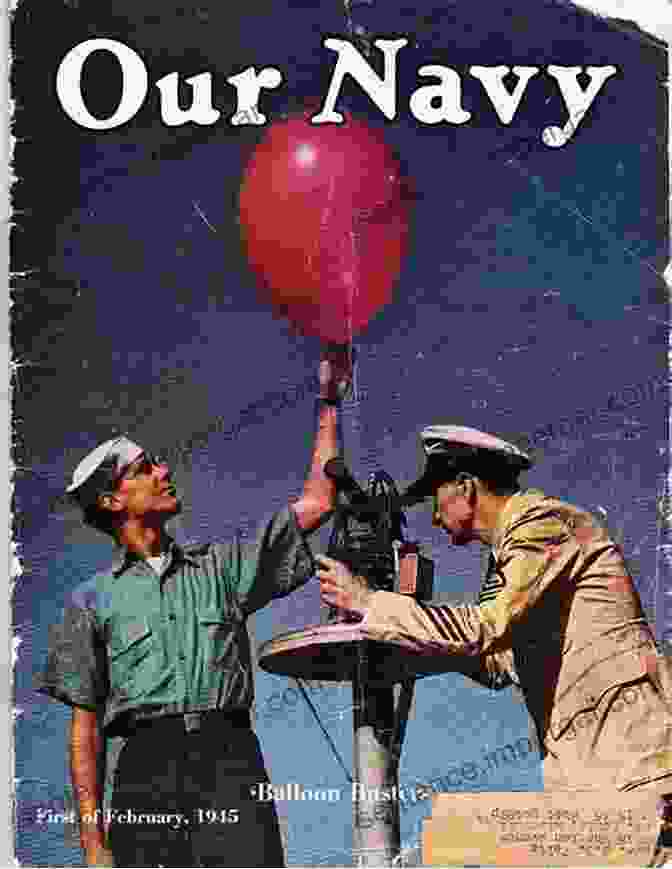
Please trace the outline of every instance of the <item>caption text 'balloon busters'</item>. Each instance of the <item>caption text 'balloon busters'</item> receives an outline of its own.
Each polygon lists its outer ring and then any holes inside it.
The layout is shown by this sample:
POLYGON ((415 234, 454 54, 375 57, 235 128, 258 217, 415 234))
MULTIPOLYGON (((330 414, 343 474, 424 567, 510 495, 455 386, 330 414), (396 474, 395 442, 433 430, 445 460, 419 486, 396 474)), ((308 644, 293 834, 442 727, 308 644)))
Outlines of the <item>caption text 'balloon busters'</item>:
MULTIPOLYGON (((148 93, 148 71, 141 56, 121 41, 95 37, 73 47, 60 62, 56 77, 57 94, 64 112, 77 124, 87 129, 103 131, 114 129, 130 121, 143 106, 148 93), (82 93, 82 74, 85 63, 95 52, 109 52, 119 64, 123 79, 118 105, 112 115, 103 119, 95 117, 88 109, 82 93)), ((338 54, 327 93, 320 111, 311 118, 311 124, 341 124, 344 118, 335 108, 346 75, 351 77, 390 122, 398 118, 396 65, 398 52, 408 44, 408 38, 376 39, 374 44, 383 56, 384 72, 380 76, 355 46, 348 40, 324 37, 322 45, 338 54)), ((615 66, 567 66, 549 65, 543 70, 559 91, 568 116, 540 131, 542 140, 547 147, 561 147, 569 141, 605 83, 617 71, 615 66), (585 89, 579 81, 580 75, 586 84, 585 89)), ((459 73, 451 67, 433 64, 418 67, 418 78, 434 79, 433 83, 424 84, 410 94, 408 106, 412 115, 424 125, 466 124, 473 114, 462 106, 462 82, 459 73)), ((188 123, 206 126, 218 123, 222 113, 212 105, 212 73, 202 72, 185 80, 191 89, 191 106, 180 108, 178 96, 180 85, 178 72, 173 72, 154 82, 160 93, 161 120, 169 127, 178 127, 188 123)), ((501 123, 507 125, 512 122, 530 81, 542 71, 538 66, 469 66, 467 74, 480 82, 501 123), (515 76, 515 87, 504 83, 508 76, 515 76)), ((258 71, 252 66, 226 80, 237 92, 237 111, 225 120, 232 126, 264 125, 268 119, 258 108, 261 90, 279 88, 285 78, 278 68, 269 66, 258 71)))

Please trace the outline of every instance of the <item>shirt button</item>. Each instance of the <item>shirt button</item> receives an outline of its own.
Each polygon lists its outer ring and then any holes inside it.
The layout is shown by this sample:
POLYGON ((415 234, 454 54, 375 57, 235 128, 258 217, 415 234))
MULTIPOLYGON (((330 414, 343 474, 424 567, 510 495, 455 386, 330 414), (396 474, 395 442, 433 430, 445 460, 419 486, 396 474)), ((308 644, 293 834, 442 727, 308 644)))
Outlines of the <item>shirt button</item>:
POLYGON ((169 616, 169 620, 171 621, 175 621, 176 619, 176 615, 173 613, 172 612, 169 616))

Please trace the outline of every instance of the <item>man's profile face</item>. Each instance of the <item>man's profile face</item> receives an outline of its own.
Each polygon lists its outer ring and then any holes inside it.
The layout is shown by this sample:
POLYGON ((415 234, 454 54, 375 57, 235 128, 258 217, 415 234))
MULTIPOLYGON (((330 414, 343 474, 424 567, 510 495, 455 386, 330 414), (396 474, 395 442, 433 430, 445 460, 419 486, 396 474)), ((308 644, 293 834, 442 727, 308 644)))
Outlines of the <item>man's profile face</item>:
POLYGON ((434 496, 432 510, 432 524, 436 527, 442 528, 450 537, 453 544, 458 546, 466 544, 476 539, 473 532, 474 508, 456 482, 448 482, 440 485, 434 496))
POLYGON ((129 518, 146 516, 150 514, 168 517, 180 513, 181 507, 175 487, 171 480, 168 466, 144 451, 124 471, 116 487, 115 496, 120 501, 125 512, 129 518))

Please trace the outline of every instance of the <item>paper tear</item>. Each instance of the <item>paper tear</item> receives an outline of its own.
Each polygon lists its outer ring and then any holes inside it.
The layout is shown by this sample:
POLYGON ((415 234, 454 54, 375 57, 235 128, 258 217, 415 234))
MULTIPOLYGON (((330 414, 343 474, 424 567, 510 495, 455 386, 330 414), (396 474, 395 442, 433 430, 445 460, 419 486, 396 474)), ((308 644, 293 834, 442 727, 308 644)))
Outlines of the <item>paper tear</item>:
POLYGON ((572 5, 608 20, 612 24, 619 22, 635 24, 643 33, 668 41, 672 30, 672 12, 668 0, 582 0, 582 2, 572 2, 572 5))
POLYGON ((18 649, 22 642, 22 639, 20 635, 16 634, 12 639, 12 668, 15 668, 18 658, 18 649))

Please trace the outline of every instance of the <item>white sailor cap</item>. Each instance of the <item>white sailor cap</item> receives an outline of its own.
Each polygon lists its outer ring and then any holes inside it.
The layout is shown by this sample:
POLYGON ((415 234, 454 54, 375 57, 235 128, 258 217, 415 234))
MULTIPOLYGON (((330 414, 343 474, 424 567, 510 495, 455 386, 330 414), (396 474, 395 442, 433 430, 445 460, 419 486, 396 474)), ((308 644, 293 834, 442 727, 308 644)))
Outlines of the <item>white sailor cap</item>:
POLYGON ((94 500, 97 495, 117 479, 129 465, 144 453, 144 449, 124 435, 103 442, 83 458, 74 470, 71 483, 65 491, 70 495, 78 499, 87 501, 94 500))
POLYGON ((470 471, 477 475, 479 470, 488 472, 509 470, 512 476, 530 468, 533 462, 529 455, 513 444, 493 435, 469 427, 448 425, 437 425, 424 428, 420 434, 423 451, 426 461, 424 472, 406 491, 403 496, 406 503, 413 503, 433 494, 441 483, 462 471, 470 471))

